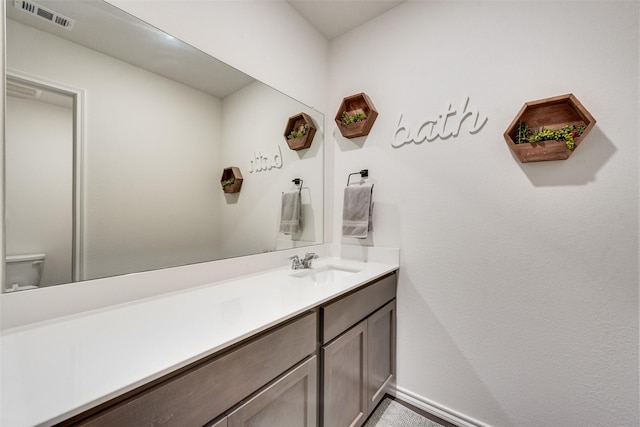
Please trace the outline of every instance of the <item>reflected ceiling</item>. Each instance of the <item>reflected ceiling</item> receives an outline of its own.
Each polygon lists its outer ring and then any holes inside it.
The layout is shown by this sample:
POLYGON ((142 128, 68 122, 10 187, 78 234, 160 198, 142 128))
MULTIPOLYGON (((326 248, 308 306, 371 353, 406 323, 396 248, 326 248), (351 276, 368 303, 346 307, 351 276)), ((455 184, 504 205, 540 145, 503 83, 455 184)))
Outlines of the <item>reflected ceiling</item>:
POLYGON ((219 98, 223 98, 254 81, 254 79, 221 62, 212 61, 196 49, 177 41, 175 45, 165 41, 173 39, 169 35, 147 24, 132 25, 132 20, 123 20, 115 22, 113 13, 103 9, 111 6, 100 1, 70 2, 66 0, 39 0, 35 3, 52 10, 61 15, 72 16, 75 21, 71 30, 59 27, 46 20, 25 12, 15 7, 13 0, 7 0, 7 18, 14 20, 65 39, 173 80, 182 82, 191 87, 219 98), (166 42, 157 43, 158 38, 166 42), (210 77, 215 74, 215 79, 210 77))

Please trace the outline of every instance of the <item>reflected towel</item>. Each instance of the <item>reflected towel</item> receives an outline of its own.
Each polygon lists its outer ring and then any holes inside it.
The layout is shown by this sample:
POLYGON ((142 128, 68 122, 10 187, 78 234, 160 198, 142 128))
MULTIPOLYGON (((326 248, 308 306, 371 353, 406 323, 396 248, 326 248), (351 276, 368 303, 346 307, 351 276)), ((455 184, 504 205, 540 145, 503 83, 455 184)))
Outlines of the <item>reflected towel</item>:
POLYGON ((280 225, 280 233, 289 234, 293 234, 303 230, 302 218, 302 210, 301 195, 299 190, 287 192, 282 194, 281 218, 280 225))
POLYGON ((373 185, 361 185, 359 186, 347 186, 344 192, 343 215, 342 235, 346 237, 365 238, 372 229, 372 197, 373 185))

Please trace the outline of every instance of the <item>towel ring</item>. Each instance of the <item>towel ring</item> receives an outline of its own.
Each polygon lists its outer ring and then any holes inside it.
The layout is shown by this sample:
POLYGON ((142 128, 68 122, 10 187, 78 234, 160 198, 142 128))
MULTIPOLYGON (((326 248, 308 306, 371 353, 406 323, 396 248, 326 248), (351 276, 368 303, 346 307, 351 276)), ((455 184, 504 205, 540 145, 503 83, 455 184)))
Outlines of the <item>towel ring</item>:
POLYGON ((361 177, 362 178, 367 178, 369 174, 368 171, 368 169, 361 170, 361 171, 349 174, 347 182, 347 186, 349 186, 350 182, 350 179, 352 175, 358 175, 358 173, 361 177))

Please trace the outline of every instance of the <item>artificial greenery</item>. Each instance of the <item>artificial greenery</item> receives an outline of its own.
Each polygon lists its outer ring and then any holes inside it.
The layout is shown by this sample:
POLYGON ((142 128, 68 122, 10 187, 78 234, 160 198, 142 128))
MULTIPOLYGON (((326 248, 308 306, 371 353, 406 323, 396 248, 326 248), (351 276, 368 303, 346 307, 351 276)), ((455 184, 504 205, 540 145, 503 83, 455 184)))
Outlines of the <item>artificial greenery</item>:
POLYGON ((309 126, 305 123, 300 126, 297 131, 295 129, 291 131, 289 135, 288 134, 287 139, 292 139, 301 137, 307 134, 309 126))
POLYGON ((525 121, 520 121, 517 126, 516 139, 516 144, 529 143, 536 143, 541 141, 554 140, 559 140, 564 141, 568 149, 573 150, 575 147, 575 138, 581 135, 584 131, 586 127, 583 125, 567 125, 558 130, 549 129, 542 127, 538 129, 531 130, 525 121))
POLYGON ((348 125, 353 123, 362 121, 362 120, 366 119, 366 115, 362 112, 356 112, 350 115, 347 111, 343 111, 341 118, 341 121, 342 125, 348 125))
POLYGON ((221 183, 223 187, 226 187, 231 185, 235 183, 235 178, 232 177, 232 178, 224 180, 221 183))

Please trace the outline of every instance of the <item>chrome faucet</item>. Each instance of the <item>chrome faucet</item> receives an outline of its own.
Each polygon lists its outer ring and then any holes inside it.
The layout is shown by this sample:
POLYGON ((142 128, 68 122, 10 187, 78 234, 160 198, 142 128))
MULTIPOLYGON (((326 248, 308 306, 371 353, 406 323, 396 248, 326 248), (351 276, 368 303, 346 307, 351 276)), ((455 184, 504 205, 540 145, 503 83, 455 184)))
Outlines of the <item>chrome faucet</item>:
POLYGON ((296 255, 289 257, 289 260, 292 260, 292 265, 291 267, 293 270, 311 268, 312 266, 312 261, 320 257, 314 253, 306 253, 303 259, 301 261, 300 256, 296 255))
POLYGON ((311 268, 312 266, 312 261, 320 257, 317 254, 313 253, 306 253, 304 259, 302 260, 303 268, 311 268))

